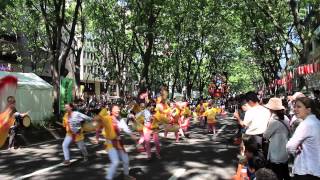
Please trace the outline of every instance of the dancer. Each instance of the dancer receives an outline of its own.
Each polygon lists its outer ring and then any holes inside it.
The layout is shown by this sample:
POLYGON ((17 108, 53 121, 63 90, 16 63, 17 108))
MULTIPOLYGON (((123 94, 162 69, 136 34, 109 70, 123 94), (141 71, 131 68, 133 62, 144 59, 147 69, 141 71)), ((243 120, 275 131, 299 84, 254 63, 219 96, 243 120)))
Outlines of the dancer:
MULTIPOLYGON (((9 128, 13 125, 15 120, 13 116, 12 117, 13 114, 14 104, 8 104, 7 102, 7 106, 4 111, 0 113, 0 148, 4 145, 8 136, 9 130, 9 128)), ((3 99, 7 98, 7 95, 12 93, 9 92, 15 92, 15 91, 17 87, 17 78, 13 76, 6 76, 0 79, 0 99, 3 99)))
POLYGON ((22 119, 29 114, 27 113, 29 112, 23 113, 21 113, 17 112, 15 105, 16 105, 16 101, 14 97, 13 96, 9 96, 7 99, 7 105, 11 110, 11 116, 13 116, 14 120, 13 126, 12 124, 9 131, 9 139, 8 150, 14 149, 17 134, 20 129, 22 125, 22 119))
POLYGON ((75 106, 71 103, 65 105, 65 110, 66 112, 63 118, 63 125, 66 129, 66 135, 62 145, 63 148, 64 158, 65 159, 63 163, 66 167, 67 166, 71 164, 70 159, 70 155, 69 146, 71 142, 76 142, 78 147, 81 151, 83 156, 84 161, 88 161, 88 153, 83 140, 84 140, 84 136, 82 127, 82 123, 86 120, 90 120, 93 119, 79 112, 73 111, 74 107, 75 106))
POLYGON ((176 142, 179 142, 179 122, 181 115, 181 110, 177 104, 175 104, 174 107, 171 112, 170 120, 165 129, 164 136, 167 137, 167 133, 170 132, 174 132, 176 138, 176 142))
POLYGON ((159 159, 161 159, 160 152, 159 133, 158 135, 159 127, 159 123, 161 119, 157 119, 157 118, 155 115, 155 103, 149 103, 147 107, 144 112, 145 112, 145 118, 143 131, 145 144, 145 148, 147 153, 147 157, 150 161, 151 157, 151 149, 150 145, 151 137, 153 138, 156 148, 156 157, 159 159))
POLYGON ((207 133, 211 133, 216 134, 216 116, 218 112, 217 108, 215 108, 212 106, 212 102, 210 102, 208 106, 208 109, 205 111, 204 116, 206 116, 208 121, 208 129, 207 133))
POLYGON ((106 139, 105 145, 111 162, 111 165, 109 169, 107 174, 106 179, 110 180, 114 178, 114 175, 119 164, 119 160, 121 159, 123 163, 124 175, 125 175, 124 179, 129 180, 133 180, 136 178, 129 176, 129 158, 127 153, 125 150, 123 141, 121 138, 120 134, 120 130, 122 130, 127 134, 136 142, 136 138, 128 127, 126 123, 122 118, 120 121, 120 115, 119 117, 120 110, 119 106, 115 105, 113 105, 111 109, 111 116, 96 116, 94 119, 102 124, 104 128, 104 135, 106 139))
POLYGON ((141 152, 145 151, 145 146, 141 146, 144 142, 144 136, 143 131, 144 125, 144 121, 150 117, 151 116, 150 112, 146 109, 146 102, 147 104, 150 100, 149 99, 149 95, 147 90, 143 90, 139 93, 138 98, 138 102, 140 102, 138 110, 135 115, 134 121, 134 125, 137 132, 139 132, 140 136, 140 138, 137 145, 137 149, 140 153, 141 152))
POLYGON ((145 151, 145 146, 143 146, 144 140, 144 135, 143 130, 144 126, 144 122, 146 118, 146 116, 151 116, 149 112, 145 112, 145 105, 144 103, 140 103, 140 112, 139 112, 135 115, 134 122, 134 126, 136 131, 139 132, 140 137, 137 145, 137 149, 140 153, 141 152, 145 151))
POLYGON ((206 110, 206 108, 205 104, 203 100, 200 100, 200 101, 196 108, 197 116, 199 118, 198 120, 200 121, 200 125, 201 127, 205 127, 205 123, 206 125, 205 121, 206 117, 203 115, 206 110))
POLYGON ((188 106, 188 105, 185 101, 185 105, 182 111, 182 115, 179 122, 180 128, 181 129, 183 134, 185 135, 183 136, 189 137, 189 134, 188 130, 190 126, 190 120, 192 116, 192 113, 188 106))

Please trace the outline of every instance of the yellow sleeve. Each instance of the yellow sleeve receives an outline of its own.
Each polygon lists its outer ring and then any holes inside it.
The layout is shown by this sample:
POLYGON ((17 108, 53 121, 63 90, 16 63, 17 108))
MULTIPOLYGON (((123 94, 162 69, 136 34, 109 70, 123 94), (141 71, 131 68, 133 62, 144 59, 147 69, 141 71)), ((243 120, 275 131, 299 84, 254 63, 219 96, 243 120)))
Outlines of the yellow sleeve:
POLYGON ((209 103, 203 103, 203 107, 206 108, 207 108, 209 103))
POLYGON ((67 113, 65 113, 62 120, 63 120, 63 127, 67 127, 67 115, 68 117, 67 113))
POLYGON ((107 109, 105 108, 103 108, 99 113, 98 115, 101 116, 105 116, 109 115, 109 113, 107 109))
POLYGON ((117 135, 116 134, 112 124, 112 118, 109 116, 102 116, 104 117, 99 117, 101 118, 104 129, 104 134, 102 134, 106 137, 105 138, 110 140, 115 139, 117 135))
POLYGON ((206 116, 208 116, 209 112, 209 110, 206 110, 203 115, 206 116))
POLYGON ((196 112, 199 112, 200 110, 200 105, 197 105, 196 110, 196 112))

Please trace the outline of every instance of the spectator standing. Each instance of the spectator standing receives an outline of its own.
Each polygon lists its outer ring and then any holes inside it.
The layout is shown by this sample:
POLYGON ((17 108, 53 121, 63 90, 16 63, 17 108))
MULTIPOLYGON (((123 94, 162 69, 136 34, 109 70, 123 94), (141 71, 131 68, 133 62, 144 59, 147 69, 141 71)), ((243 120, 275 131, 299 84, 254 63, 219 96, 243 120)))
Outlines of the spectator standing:
POLYGON ((279 98, 271 98, 265 106, 269 109, 272 114, 270 119, 268 125, 267 129, 264 134, 264 138, 269 141, 269 144, 267 158, 270 164, 269 165, 271 169, 275 172, 279 180, 290 180, 288 165, 288 155, 286 149, 286 144, 288 141, 290 135, 289 122, 289 118, 285 114, 285 108, 282 104, 282 100, 279 98))
POLYGON ((301 97, 296 99, 294 110, 297 117, 303 120, 297 128, 292 137, 288 142, 286 146, 288 152, 295 155, 294 165, 293 170, 295 180, 306 180, 304 179, 313 180, 319 180, 320 178, 320 123, 320 114, 319 107, 316 107, 314 102, 312 99, 305 97, 301 97))
POLYGON ((244 119, 244 121, 237 121, 241 124, 240 125, 246 128, 245 135, 253 137, 258 145, 259 148, 262 148, 262 140, 263 134, 267 128, 267 125, 271 115, 270 111, 266 108, 262 106, 259 104, 259 100, 256 93, 252 92, 248 92, 246 95, 246 99, 248 104, 250 108, 246 111, 244 119))

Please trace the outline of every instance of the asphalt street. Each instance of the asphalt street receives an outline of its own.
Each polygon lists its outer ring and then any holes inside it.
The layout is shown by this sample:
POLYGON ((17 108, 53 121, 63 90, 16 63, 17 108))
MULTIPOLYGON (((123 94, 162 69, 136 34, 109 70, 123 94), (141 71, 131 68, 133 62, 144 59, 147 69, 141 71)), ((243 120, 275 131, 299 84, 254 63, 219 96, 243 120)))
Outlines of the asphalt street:
MULTIPOLYGON (((154 156, 151 160, 147 160, 145 152, 139 153, 136 149, 134 144, 131 140, 126 140, 126 149, 129 153, 130 163, 130 174, 140 180, 173 180, 177 179, 182 180, 216 180, 230 179, 235 174, 235 170, 237 163, 238 146, 232 145, 232 139, 236 129, 236 121, 227 117, 219 118, 217 128, 218 130, 216 135, 206 134, 205 130, 194 123, 190 130, 190 138, 184 138, 179 143, 175 143, 173 133, 170 133, 167 139, 163 137, 163 133, 160 133, 161 151, 162 160, 158 160, 154 156)), ((80 153, 75 144, 71 146, 71 152, 72 164, 68 167, 64 167, 61 163, 63 160, 62 143, 63 139, 46 142, 10 151, 6 150, 0 151, 0 180, 19 179, 40 180, 44 179, 49 180, 53 179, 64 180, 91 180, 104 179, 106 174, 106 170, 109 166, 109 159, 106 151, 103 150, 103 144, 95 145, 89 142, 92 135, 85 140, 89 154, 89 161, 83 162, 80 153)), ((122 168, 120 164, 118 170, 116 179, 122 179, 122 168)))

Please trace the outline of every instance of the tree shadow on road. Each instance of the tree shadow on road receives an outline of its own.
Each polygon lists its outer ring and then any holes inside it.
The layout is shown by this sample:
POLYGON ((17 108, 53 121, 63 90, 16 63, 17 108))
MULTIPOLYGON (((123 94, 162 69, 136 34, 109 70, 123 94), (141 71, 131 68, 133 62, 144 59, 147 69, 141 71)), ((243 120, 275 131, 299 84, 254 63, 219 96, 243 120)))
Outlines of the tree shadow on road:
MULTIPOLYGON (((194 126, 191 131, 190 139, 184 139, 179 143, 175 143, 173 139, 161 139, 161 153, 162 159, 158 160, 155 156, 150 160, 146 160, 146 154, 137 152, 135 149, 129 151, 130 165, 130 174, 140 180, 161 180, 168 179, 174 175, 177 171, 182 169, 184 171, 179 179, 201 179, 205 180, 224 179, 230 179, 234 173, 237 162, 238 147, 231 144, 230 141, 233 131, 227 129, 221 133, 218 137, 214 137, 207 135, 203 129, 194 126)), ((18 177, 35 171, 41 169, 61 163, 63 160, 62 146, 61 148, 62 140, 56 143, 39 145, 20 152, 18 151, 13 152, 5 151, 0 152, 0 172, 10 177, 18 177)), ((88 162, 82 162, 80 151, 72 144, 71 157, 79 160, 71 164, 70 168, 60 166, 53 170, 47 172, 42 175, 33 176, 29 178, 33 180, 40 179, 44 179, 49 180, 53 179, 70 180, 74 179, 79 180, 88 180, 105 179, 106 171, 110 164, 110 162, 107 154, 96 155, 96 151, 104 149, 102 145, 89 146, 88 150, 90 155, 88 162)), ((122 166, 120 162, 116 179, 122 179, 122 166)), ((126 141, 125 144, 133 144, 133 141, 126 141)), ((217 126, 221 129, 222 122, 217 126)), ((231 129, 234 129, 234 125, 230 124, 231 129)))

